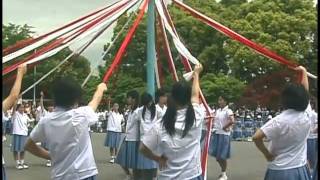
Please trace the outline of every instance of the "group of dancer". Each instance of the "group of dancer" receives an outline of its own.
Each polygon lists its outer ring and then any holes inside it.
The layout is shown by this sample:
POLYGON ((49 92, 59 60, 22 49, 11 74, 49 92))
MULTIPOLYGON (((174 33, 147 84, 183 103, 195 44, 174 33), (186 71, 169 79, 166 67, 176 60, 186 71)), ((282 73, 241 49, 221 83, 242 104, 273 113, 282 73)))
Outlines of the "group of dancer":
MULTIPOLYGON (((119 104, 114 104, 108 115, 107 135, 105 145, 110 147, 111 163, 116 163, 120 165, 129 179, 140 180, 151 180, 155 179, 164 180, 203 180, 201 165, 201 141, 206 134, 204 128, 209 119, 205 117, 206 113, 199 97, 200 93, 199 75, 202 71, 202 64, 197 64, 194 69, 192 84, 184 82, 178 82, 173 85, 169 94, 159 90, 154 101, 152 94, 144 93, 140 96, 138 92, 134 90, 127 92, 127 104, 129 109, 126 115, 119 114, 119 104), (125 122, 125 129, 121 128, 125 122)), ((24 161, 24 150, 28 151, 34 155, 52 161, 51 179, 60 180, 93 180, 97 179, 98 170, 94 158, 90 135, 88 128, 99 120, 95 112, 108 88, 105 83, 99 84, 90 102, 84 106, 79 106, 82 94, 81 87, 74 79, 66 77, 55 79, 52 90, 54 105, 48 114, 44 111, 39 121, 28 137, 22 105, 14 103, 18 101, 23 76, 26 72, 26 65, 21 65, 18 69, 16 80, 9 95, 3 102, 3 113, 16 106, 14 126, 12 147, 19 169, 28 168, 24 161), (40 146, 36 144, 40 142, 46 146, 40 146)), ((269 162, 265 178, 267 180, 287 179, 294 180, 306 180, 317 179, 317 162, 307 163, 307 141, 310 146, 317 143, 307 138, 317 135, 316 114, 310 107, 308 91, 309 87, 306 69, 300 66, 295 69, 303 74, 302 84, 291 84, 286 87, 280 97, 284 111, 257 130, 253 138, 255 144, 269 162), (265 146, 263 139, 269 139, 269 148, 265 146), (314 169, 314 175, 311 176, 310 169, 314 169)), ((227 105, 228 100, 221 95, 218 101, 219 107, 214 114, 214 122, 209 154, 215 157, 221 168, 221 173, 218 177, 219 180, 227 180, 227 162, 231 153, 230 132, 234 123, 234 116, 232 111, 227 105)), ((3 179, 6 179, 5 171, 3 167, 3 179)))

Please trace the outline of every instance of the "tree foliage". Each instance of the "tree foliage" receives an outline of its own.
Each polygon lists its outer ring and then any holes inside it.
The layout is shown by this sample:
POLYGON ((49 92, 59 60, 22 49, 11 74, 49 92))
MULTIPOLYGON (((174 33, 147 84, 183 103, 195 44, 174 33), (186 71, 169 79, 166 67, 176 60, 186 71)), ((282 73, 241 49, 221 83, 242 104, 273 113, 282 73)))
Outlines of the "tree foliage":
MULTIPOLYGON (((313 0, 253 0, 255 1, 237 0, 233 1, 227 0, 222 0, 219 2, 212 0, 201 1, 195 0, 186 0, 183 2, 251 40, 260 44, 270 49, 283 56, 289 60, 305 66, 309 72, 316 74, 317 70, 317 22, 316 9, 313 0)), ((272 75, 287 69, 287 68, 259 54, 239 43, 227 37, 184 12, 176 6, 170 6, 169 11, 178 32, 183 42, 193 55, 197 57, 204 66, 204 70, 201 85, 205 95, 210 103, 215 101, 220 92, 230 97, 235 102, 239 101, 245 91, 245 86, 250 87, 250 85, 260 79, 259 84, 267 84, 266 76, 278 78, 272 75)), ((133 87, 123 79, 127 77, 136 78, 145 83, 146 43, 146 19, 144 18, 137 31, 123 58, 122 73, 126 74, 119 81, 132 89, 133 87)), ((183 71, 177 52, 169 37, 170 44, 178 73, 181 79, 183 71)), ((107 58, 106 68, 110 64, 126 33, 123 33, 110 52, 107 58)), ((169 69, 166 63, 166 58, 161 50, 159 56, 164 65, 165 79, 171 79, 169 69)), ((126 21, 127 17, 122 17, 118 23, 114 32, 117 33, 126 21)), ((315 92, 315 83, 311 81, 311 93, 315 92)), ((252 93, 250 98, 254 98, 256 94, 252 93)), ((173 81, 167 81, 170 85, 173 81)))

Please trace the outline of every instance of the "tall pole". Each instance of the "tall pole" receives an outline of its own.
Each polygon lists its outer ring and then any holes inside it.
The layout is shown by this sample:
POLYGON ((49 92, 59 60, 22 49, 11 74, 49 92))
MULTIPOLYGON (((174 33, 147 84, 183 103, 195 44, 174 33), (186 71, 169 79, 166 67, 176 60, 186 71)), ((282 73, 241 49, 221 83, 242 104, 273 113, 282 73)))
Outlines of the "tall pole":
MULTIPOLYGON (((33 93, 33 104, 35 107, 36 103, 36 86, 34 86, 33 93)), ((36 66, 34 66, 34 75, 33 73, 34 83, 36 80, 36 66)))
POLYGON ((147 27, 147 92, 151 94, 154 98, 155 94, 155 68, 154 70, 156 58, 155 51, 155 1, 153 0, 149 0, 148 8, 147 27))

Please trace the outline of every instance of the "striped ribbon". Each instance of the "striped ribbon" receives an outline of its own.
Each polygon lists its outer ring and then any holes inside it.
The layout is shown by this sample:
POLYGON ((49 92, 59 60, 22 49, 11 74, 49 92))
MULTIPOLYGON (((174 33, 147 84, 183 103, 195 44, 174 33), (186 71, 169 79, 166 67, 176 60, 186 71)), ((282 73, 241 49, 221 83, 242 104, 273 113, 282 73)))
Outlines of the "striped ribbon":
MULTIPOLYGON (((209 118, 209 122, 207 126, 207 133, 205 138, 205 142, 204 149, 201 156, 201 162, 202 172, 204 179, 207 179, 207 169, 208 153, 208 149, 211 136, 211 129, 213 122, 213 118, 209 118)), ((169 23, 177 37, 179 38, 179 37, 175 28, 173 22, 167 9, 163 1, 163 0, 161 2, 161 4, 164 10, 165 16, 168 19, 169 23)), ((211 115, 211 109, 208 105, 203 95, 202 91, 200 91, 200 98, 206 110, 207 116, 208 117, 212 116, 211 115)), ((186 71, 188 72, 192 71, 192 68, 189 62, 184 54, 180 54, 180 55, 182 58, 182 62, 186 71)))
POLYGON ((11 72, 17 68, 22 63, 30 61, 30 63, 34 63, 35 62, 49 57, 55 54, 64 48, 70 45, 77 40, 78 40, 82 39, 95 32, 100 30, 105 27, 111 22, 115 20, 121 15, 128 9, 135 5, 138 1, 139 0, 134 0, 130 4, 128 0, 126 3, 116 7, 99 18, 88 24, 72 34, 67 37, 55 40, 54 42, 42 48, 38 51, 13 65, 8 67, 3 70, 3 75, 7 74, 11 72), (108 18, 111 14, 112 14, 111 18, 108 18), (109 19, 105 20, 107 18, 109 19))
MULTIPOLYGON (((112 9, 113 8, 120 6, 122 4, 116 3, 112 5, 99 10, 92 13, 83 17, 64 26, 46 34, 40 36, 36 38, 28 40, 24 40, 27 42, 24 42, 18 43, 8 48, 15 49, 20 48, 14 52, 3 57, 2 62, 3 63, 5 63, 24 54, 33 50, 47 43, 68 33, 78 29, 91 22, 112 9)), ((8 50, 5 52, 9 52, 8 50)))

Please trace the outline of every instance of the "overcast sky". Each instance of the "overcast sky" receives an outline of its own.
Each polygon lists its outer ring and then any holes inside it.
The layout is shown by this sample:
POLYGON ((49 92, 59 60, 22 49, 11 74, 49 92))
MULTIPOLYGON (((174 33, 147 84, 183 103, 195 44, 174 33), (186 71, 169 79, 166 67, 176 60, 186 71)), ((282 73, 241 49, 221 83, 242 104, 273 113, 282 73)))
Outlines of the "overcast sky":
MULTIPOLYGON (((27 24, 34 27, 33 31, 35 31, 36 35, 40 35, 62 26, 69 22, 87 14, 97 9, 108 5, 118 0, 3 0, 3 23, 6 24, 11 23, 20 25, 27 24)), ((98 63, 97 62, 101 63, 100 58, 103 51, 103 45, 111 39, 113 33, 112 28, 110 28, 102 34, 97 40, 93 42, 91 46, 87 48, 83 55, 89 59, 92 67, 96 67, 98 63)))

